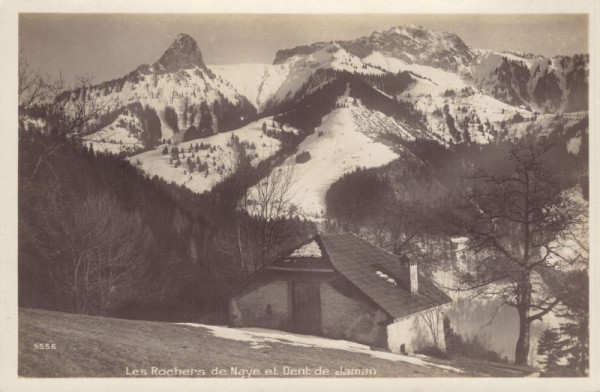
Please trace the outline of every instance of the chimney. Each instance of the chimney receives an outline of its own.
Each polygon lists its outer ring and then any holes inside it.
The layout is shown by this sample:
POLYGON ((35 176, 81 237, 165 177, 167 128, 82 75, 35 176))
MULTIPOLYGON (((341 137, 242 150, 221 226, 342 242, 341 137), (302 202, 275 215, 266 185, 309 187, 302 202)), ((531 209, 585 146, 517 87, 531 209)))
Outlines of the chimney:
POLYGON ((404 287, 409 290, 413 294, 418 292, 418 275, 417 262, 409 259, 404 255, 400 257, 401 282, 404 287))

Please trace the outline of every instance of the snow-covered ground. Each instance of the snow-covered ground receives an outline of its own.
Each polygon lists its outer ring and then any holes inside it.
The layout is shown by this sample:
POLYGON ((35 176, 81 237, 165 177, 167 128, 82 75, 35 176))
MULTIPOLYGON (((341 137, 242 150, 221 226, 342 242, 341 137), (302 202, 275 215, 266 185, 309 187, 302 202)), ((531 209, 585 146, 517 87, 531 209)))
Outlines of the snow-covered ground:
POLYGON ((310 243, 306 244, 299 248, 293 251, 288 257, 305 257, 310 258, 314 257, 318 258, 322 257, 321 249, 320 248, 316 241, 312 240, 310 243))
MULTIPOLYGON (((419 77, 424 80, 428 80, 432 86, 436 86, 437 92, 442 92, 447 89, 462 89, 468 85, 455 73, 438 68, 411 63, 413 64, 408 63, 396 58, 387 56, 379 52, 374 52, 362 60, 366 63, 375 65, 395 74, 401 71, 408 71, 413 73, 415 77, 419 77)), ((423 92, 428 94, 431 90, 424 91, 414 90, 413 92, 416 94, 423 92)))
POLYGON ((260 112, 268 102, 277 103, 293 96, 318 69, 331 69, 361 74, 382 75, 383 71, 365 62, 358 57, 350 53, 334 42, 310 54, 293 56, 287 59, 283 64, 254 64, 216 65, 210 66, 211 70, 232 84, 240 94, 244 95, 260 112))
POLYGON ((239 93, 246 97, 259 111, 263 109, 266 102, 274 95, 277 90, 284 82, 290 71, 289 62, 282 64, 246 64, 224 65, 211 65, 209 67, 213 72, 231 83, 239 93))
POLYGON ((517 108, 502 102, 480 91, 472 81, 463 79, 459 74, 438 68, 411 63, 407 63, 399 59, 387 56, 379 52, 375 52, 362 59, 366 62, 383 68, 394 73, 405 71, 411 72, 416 82, 400 95, 399 98, 412 101, 419 110, 427 115, 427 119, 430 133, 449 143, 454 138, 448 131, 445 116, 441 114, 447 104, 449 114, 455 119, 455 126, 462 132, 459 123, 467 122, 470 136, 473 141, 482 144, 489 143, 494 137, 486 126, 481 129, 480 124, 493 124, 496 130, 500 129, 499 123, 511 119, 517 112, 525 118, 531 117, 532 113, 522 108, 517 108))
POLYGON ((238 155, 232 143, 232 137, 239 137, 239 143, 246 143, 246 152, 251 158, 251 164, 255 166, 262 161, 275 154, 280 148, 281 142, 262 133, 262 122, 272 123, 272 118, 266 118, 251 123, 234 131, 217 134, 206 138, 198 139, 170 146, 162 145, 153 150, 128 158, 131 163, 139 167, 147 174, 151 176, 157 175, 169 182, 184 186, 193 191, 199 193, 209 191, 217 184, 232 174, 237 164, 238 155), (208 170, 190 172, 190 169, 186 162, 189 157, 195 162, 199 158, 200 164, 208 164, 208 170), (171 151, 176 146, 179 151, 180 166, 176 167, 171 151), (195 151, 194 146, 202 144, 208 148, 195 151), (166 155, 162 153, 166 146, 169 151, 166 155))
POLYGON ((574 112, 572 113, 564 113, 557 120, 557 116, 553 114, 539 114, 535 119, 531 118, 531 113, 527 117, 528 121, 524 121, 507 126, 510 137, 519 138, 532 133, 539 136, 547 136, 556 128, 559 123, 565 128, 571 127, 588 115, 588 112, 574 112))
POLYGON ((27 131, 36 130, 43 130, 46 126, 46 122, 44 119, 40 118, 34 118, 27 115, 26 115, 19 119, 22 123, 24 128, 23 129, 27 131))
POLYGON ((394 362, 402 362, 425 367, 433 367, 456 373, 464 373, 464 371, 455 367, 427 361, 423 356, 418 357, 395 354, 390 352, 373 350, 368 346, 344 340, 334 340, 315 336, 305 335, 299 335, 286 332, 256 328, 249 328, 241 329, 190 323, 177 323, 180 325, 203 328, 207 329, 216 337, 250 343, 251 347, 256 349, 270 347, 269 344, 275 343, 295 346, 320 348, 342 350, 354 353, 369 355, 374 358, 382 359, 394 362))
MULTIPOLYGON (((298 146, 298 154, 305 152, 310 153, 310 159, 303 163, 296 163, 296 156, 291 156, 280 166, 272 170, 293 170, 293 182, 289 192, 290 203, 297 207, 299 214, 309 219, 320 219, 324 214, 326 208, 325 199, 326 193, 332 184, 344 175, 358 168, 370 168, 386 165, 400 156, 386 145, 376 140, 381 133, 388 132, 404 135, 408 138, 412 136, 407 129, 381 113, 368 110, 357 101, 344 95, 338 101, 338 107, 322 119, 322 124, 298 146)), ((256 198, 258 185, 250 189, 250 199, 256 198)))
POLYGON ((332 43, 312 53, 302 56, 293 56, 286 60, 286 63, 289 68, 289 73, 287 77, 274 94, 272 98, 274 102, 280 102, 290 97, 301 88, 306 81, 319 69, 331 69, 361 74, 382 75, 384 72, 377 68, 365 63, 358 57, 348 52, 337 44, 332 43))
POLYGON ((126 110, 125 113, 119 115, 114 122, 97 132, 86 137, 82 142, 89 147, 93 147, 94 151, 113 154, 126 153, 131 153, 144 148, 144 146, 140 139, 142 131, 142 126, 138 118, 126 110))

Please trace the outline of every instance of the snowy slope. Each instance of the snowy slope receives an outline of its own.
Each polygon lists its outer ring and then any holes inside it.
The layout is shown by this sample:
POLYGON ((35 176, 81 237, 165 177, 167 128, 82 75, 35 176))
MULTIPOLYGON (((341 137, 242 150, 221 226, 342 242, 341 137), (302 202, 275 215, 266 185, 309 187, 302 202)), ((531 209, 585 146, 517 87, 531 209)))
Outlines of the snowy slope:
POLYGON ((119 115, 116 120, 109 125, 98 131, 84 138, 83 142, 88 147, 92 147, 94 151, 113 154, 117 155, 121 153, 129 154, 144 148, 144 146, 141 140, 142 126, 138 118, 126 109, 125 112, 119 115))
POLYGON ((430 83, 433 89, 442 92, 446 89, 461 89, 469 85, 456 73, 439 68, 429 66, 406 62, 400 59, 388 56, 380 52, 374 52, 363 59, 364 62, 370 64, 380 67, 392 73, 397 73, 401 71, 409 71, 417 78, 430 83))
POLYGON ((290 97, 302 87, 302 86, 317 69, 331 69, 339 71, 346 71, 351 73, 381 75, 385 72, 370 65, 366 64, 358 57, 349 53, 337 44, 333 43, 305 56, 293 56, 286 61, 290 69, 288 76, 275 93, 271 103, 281 102, 290 97))
POLYGON ((209 68, 224 80, 228 81, 260 111, 268 107, 292 97, 315 72, 320 69, 330 69, 360 74, 382 75, 384 71, 364 62, 358 57, 350 53, 336 43, 330 43, 320 46, 311 53, 291 56, 283 62, 271 65, 261 64, 214 65, 209 68))
POLYGON ((138 102, 144 106, 148 105, 156 110, 161 121, 162 133, 162 138, 179 142, 183 139, 184 132, 175 132, 166 122, 164 117, 165 107, 172 106, 178 114, 178 126, 180 130, 185 130, 190 126, 199 124, 200 116, 196 116, 193 123, 189 121, 184 121, 183 111, 186 106, 199 102, 211 103, 225 99, 232 103, 239 103, 240 96, 232 85, 226 81, 208 74, 206 70, 195 68, 180 70, 175 73, 161 73, 155 72, 141 73, 136 76, 125 81, 121 88, 103 90, 101 85, 94 92, 98 98, 100 105, 107 104, 110 108, 115 110, 130 103, 138 102))
POLYGON ((251 158, 251 164, 255 166, 260 162, 275 154, 280 148, 280 142, 262 133, 262 121, 272 121, 269 117, 249 124, 239 129, 171 146, 162 145, 153 150, 129 158, 130 162, 138 167, 150 176, 156 175, 169 182, 184 186, 194 192, 201 193, 209 191, 217 184, 232 174, 236 166, 238 155, 232 141, 232 137, 239 137, 239 142, 245 144, 247 153, 251 158), (198 158, 201 165, 207 164, 209 169, 198 171, 198 163, 195 170, 191 173, 187 161, 190 157, 195 163, 198 158), (174 147, 178 148, 181 165, 177 167, 171 151, 174 147), (206 148, 195 151, 195 145, 202 143, 206 148), (168 154, 163 154, 165 147, 169 150, 168 154))
POLYGON ((471 140, 478 143, 489 143, 500 131, 500 124, 509 120, 517 113, 525 117, 531 116, 531 112, 522 108, 517 108, 500 101, 484 93, 476 88, 471 81, 466 80, 454 72, 419 64, 405 62, 399 59, 387 56, 379 52, 374 52, 363 60, 394 73, 405 71, 410 72, 417 81, 398 97, 413 102, 419 110, 427 115, 428 129, 431 135, 447 143, 464 141, 464 133, 466 129, 471 140), (459 140, 449 132, 447 123, 448 116, 452 117, 461 135, 459 140))
POLYGON ((496 52, 488 50, 478 50, 479 55, 473 63, 470 70, 473 81, 478 87, 490 95, 499 96, 507 94, 504 90, 508 87, 511 89, 504 101, 510 100, 512 95, 535 111, 542 112, 556 112, 567 110, 571 111, 580 105, 578 94, 582 86, 581 82, 586 78, 589 71, 589 62, 586 56, 556 56, 550 59, 540 55, 520 54, 512 52, 496 52))
POLYGON ((246 64, 224 65, 213 65, 209 67, 214 73, 232 84, 240 94, 244 96, 260 111, 277 90, 284 82, 290 71, 289 63, 275 65, 267 64, 246 64))
MULTIPOLYGON (((289 195, 292 204, 296 207, 299 214, 310 219, 320 219, 325 211, 325 195, 330 186, 345 174, 359 168, 366 168, 382 166, 398 158, 398 153, 378 140, 378 136, 387 133, 392 133, 403 136, 409 140, 413 137, 407 129, 379 112, 370 111, 352 98, 345 96, 339 98, 337 108, 322 119, 322 124, 298 146, 298 154, 305 152, 310 153, 310 159, 303 163, 296 163, 296 156, 291 156, 280 166, 272 170, 293 170, 293 182, 289 195)), ((259 184, 249 190, 250 199, 256 199, 259 184)), ((251 205, 250 212, 257 213, 251 205)))

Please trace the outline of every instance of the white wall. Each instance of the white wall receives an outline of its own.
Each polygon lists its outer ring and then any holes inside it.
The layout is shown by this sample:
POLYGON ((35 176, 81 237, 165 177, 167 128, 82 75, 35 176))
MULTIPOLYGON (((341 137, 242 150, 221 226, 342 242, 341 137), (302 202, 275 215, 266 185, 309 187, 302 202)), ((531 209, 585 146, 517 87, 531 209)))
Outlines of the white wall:
POLYGON ((425 347, 437 346, 440 350, 445 351, 446 348, 443 327, 443 315, 442 306, 432 309, 408 316, 387 326, 388 343, 388 347, 392 352, 401 353, 401 346, 405 344, 405 350, 409 355, 425 347))

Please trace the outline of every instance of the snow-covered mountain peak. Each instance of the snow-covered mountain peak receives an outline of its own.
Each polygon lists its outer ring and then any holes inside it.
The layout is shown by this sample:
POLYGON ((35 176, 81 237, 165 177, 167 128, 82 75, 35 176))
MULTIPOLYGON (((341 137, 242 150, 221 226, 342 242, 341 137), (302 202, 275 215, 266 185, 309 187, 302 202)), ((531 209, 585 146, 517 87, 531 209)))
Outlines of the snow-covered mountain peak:
POLYGON ((378 33, 381 35, 387 36, 396 35, 406 35, 412 38, 416 36, 421 36, 434 35, 435 32, 424 27, 420 25, 412 24, 402 25, 392 27, 386 30, 383 30, 378 33))
POLYGON ((197 67, 204 69, 206 67, 203 60, 201 52, 195 40, 190 35, 182 33, 179 33, 174 41, 161 57, 154 65, 154 69, 160 71, 175 72, 179 70, 197 67))
POLYGON ((395 26, 385 30, 375 32, 368 36, 361 37, 353 40, 329 42, 320 42, 278 51, 275 59, 274 64, 281 64, 296 56, 305 56, 332 45, 338 45, 350 53, 360 58, 364 58, 374 52, 381 52, 398 59, 411 63, 431 66, 454 71, 461 71, 469 65, 476 56, 458 35, 452 33, 440 32, 412 24, 403 26, 395 26))
POLYGON ((474 59, 474 55, 470 49, 458 35, 452 33, 440 32, 411 24, 404 26, 396 26, 381 32, 376 32, 369 36, 346 42, 346 47, 350 52, 360 54, 364 57, 376 51, 384 53, 392 57, 411 63, 431 66, 454 71, 460 70, 466 66, 474 59))

